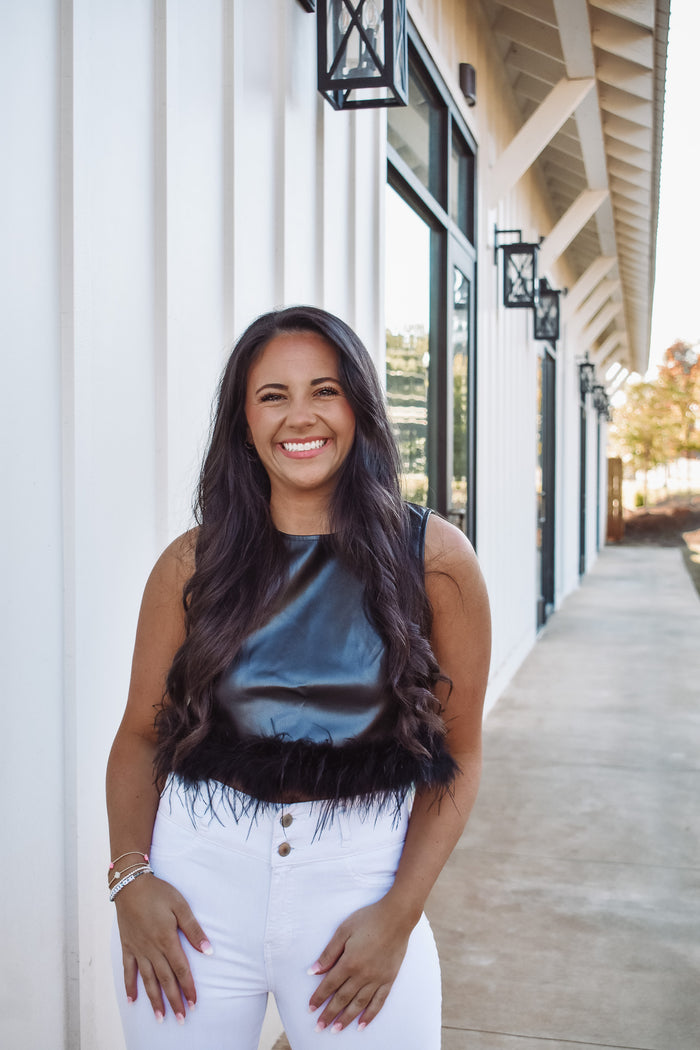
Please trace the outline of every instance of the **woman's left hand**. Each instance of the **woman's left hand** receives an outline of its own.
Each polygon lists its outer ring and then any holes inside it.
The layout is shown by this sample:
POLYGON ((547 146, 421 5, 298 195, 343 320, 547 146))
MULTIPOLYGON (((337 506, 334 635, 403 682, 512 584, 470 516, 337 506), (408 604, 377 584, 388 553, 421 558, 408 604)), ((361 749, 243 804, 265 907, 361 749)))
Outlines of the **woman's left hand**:
POLYGON ((360 1015, 360 1028, 366 1027, 376 1016, 384 1004, 404 958, 410 934, 415 923, 409 921, 394 908, 388 896, 379 901, 356 911, 343 921, 309 972, 324 976, 310 1000, 310 1010, 315 1011, 326 1004, 318 1019, 317 1028, 340 1031, 360 1015))

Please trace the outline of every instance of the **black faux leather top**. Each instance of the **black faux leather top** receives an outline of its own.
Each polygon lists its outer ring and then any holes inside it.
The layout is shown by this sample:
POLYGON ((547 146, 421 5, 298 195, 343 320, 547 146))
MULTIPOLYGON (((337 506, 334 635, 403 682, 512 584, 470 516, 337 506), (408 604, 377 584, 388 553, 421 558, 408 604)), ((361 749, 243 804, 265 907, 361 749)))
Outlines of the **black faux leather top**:
POLYGON ((384 644, 364 612, 361 583, 337 560, 324 536, 284 536, 290 555, 289 578, 272 617, 266 624, 246 639, 235 661, 218 682, 216 698, 240 734, 262 736, 283 735, 289 740, 342 743, 365 732, 382 711, 384 644))
MULTIPOLYGON (((216 684, 210 728, 194 750, 179 758, 171 742, 171 767, 194 797, 225 786, 234 816, 246 807, 314 799, 323 800, 323 821, 337 803, 363 805, 382 799, 393 806, 417 784, 448 791, 458 770, 441 734, 423 724, 416 732, 414 749, 405 744, 397 731, 399 711, 385 684, 385 652, 382 640, 365 612, 362 586, 335 551, 331 538, 322 536, 288 536, 289 574, 267 622, 245 640, 236 658, 216 684)), ((422 563, 428 510, 407 504, 415 557, 422 563)))

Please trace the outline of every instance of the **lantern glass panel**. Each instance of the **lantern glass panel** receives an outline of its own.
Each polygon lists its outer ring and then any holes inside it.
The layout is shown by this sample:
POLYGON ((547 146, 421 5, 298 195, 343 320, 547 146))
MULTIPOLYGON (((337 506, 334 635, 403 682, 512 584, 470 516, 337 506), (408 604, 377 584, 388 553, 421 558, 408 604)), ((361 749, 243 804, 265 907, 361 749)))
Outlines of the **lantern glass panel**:
POLYGON ((534 339, 543 340, 556 342, 559 338, 559 293, 553 290, 540 288, 538 300, 535 306, 534 317, 534 339))
POLYGON ((407 42, 405 0, 396 0, 394 7, 394 30, 393 37, 395 58, 394 63, 394 82, 397 86, 400 95, 405 101, 408 96, 408 65, 407 42))
POLYGON ((344 80, 359 77, 377 77, 382 74, 376 59, 383 65, 384 61, 384 34, 379 32, 383 16, 382 4, 377 4, 376 0, 366 0, 359 13, 359 18, 355 17, 358 3, 347 3, 343 0, 330 0, 327 25, 328 43, 328 54, 331 59, 331 72, 344 80))
POLYGON ((508 307, 533 307, 536 297, 536 282, 537 276, 536 257, 537 245, 517 243, 504 246, 504 305, 508 307))

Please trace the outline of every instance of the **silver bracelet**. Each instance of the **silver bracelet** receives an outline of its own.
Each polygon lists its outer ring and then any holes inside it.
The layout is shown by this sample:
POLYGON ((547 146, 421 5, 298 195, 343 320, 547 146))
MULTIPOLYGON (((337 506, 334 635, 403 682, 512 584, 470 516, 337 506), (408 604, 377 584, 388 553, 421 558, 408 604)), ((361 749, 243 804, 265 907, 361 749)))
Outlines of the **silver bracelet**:
POLYGON ((132 882, 141 875, 147 873, 153 873, 153 869, 148 865, 146 865, 128 875, 116 884, 111 890, 109 896, 110 902, 114 900, 117 894, 126 886, 132 882))

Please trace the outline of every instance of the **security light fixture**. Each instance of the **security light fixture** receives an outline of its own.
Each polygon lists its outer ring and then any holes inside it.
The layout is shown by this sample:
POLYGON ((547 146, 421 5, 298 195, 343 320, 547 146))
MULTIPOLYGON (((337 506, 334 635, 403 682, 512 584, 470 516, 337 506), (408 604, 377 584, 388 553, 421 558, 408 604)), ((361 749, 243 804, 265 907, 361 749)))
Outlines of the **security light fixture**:
POLYGON ((504 264, 503 275, 503 305, 509 308, 535 308, 538 295, 537 266, 537 254, 540 243, 527 243, 522 241, 522 231, 518 229, 509 230, 494 228, 494 253, 496 262, 498 250, 503 251, 504 264), (499 243, 499 238, 505 235, 517 236, 518 240, 511 243, 499 243))
POLYGON ((466 63, 459 63, 459 84, 468 106, 473 108, 476 104, 476 71, 473 65, 466 63))
POLYGON ((318 90, 336 110, 408 105, 408 81, 406 0, 317 0, 318 90))

